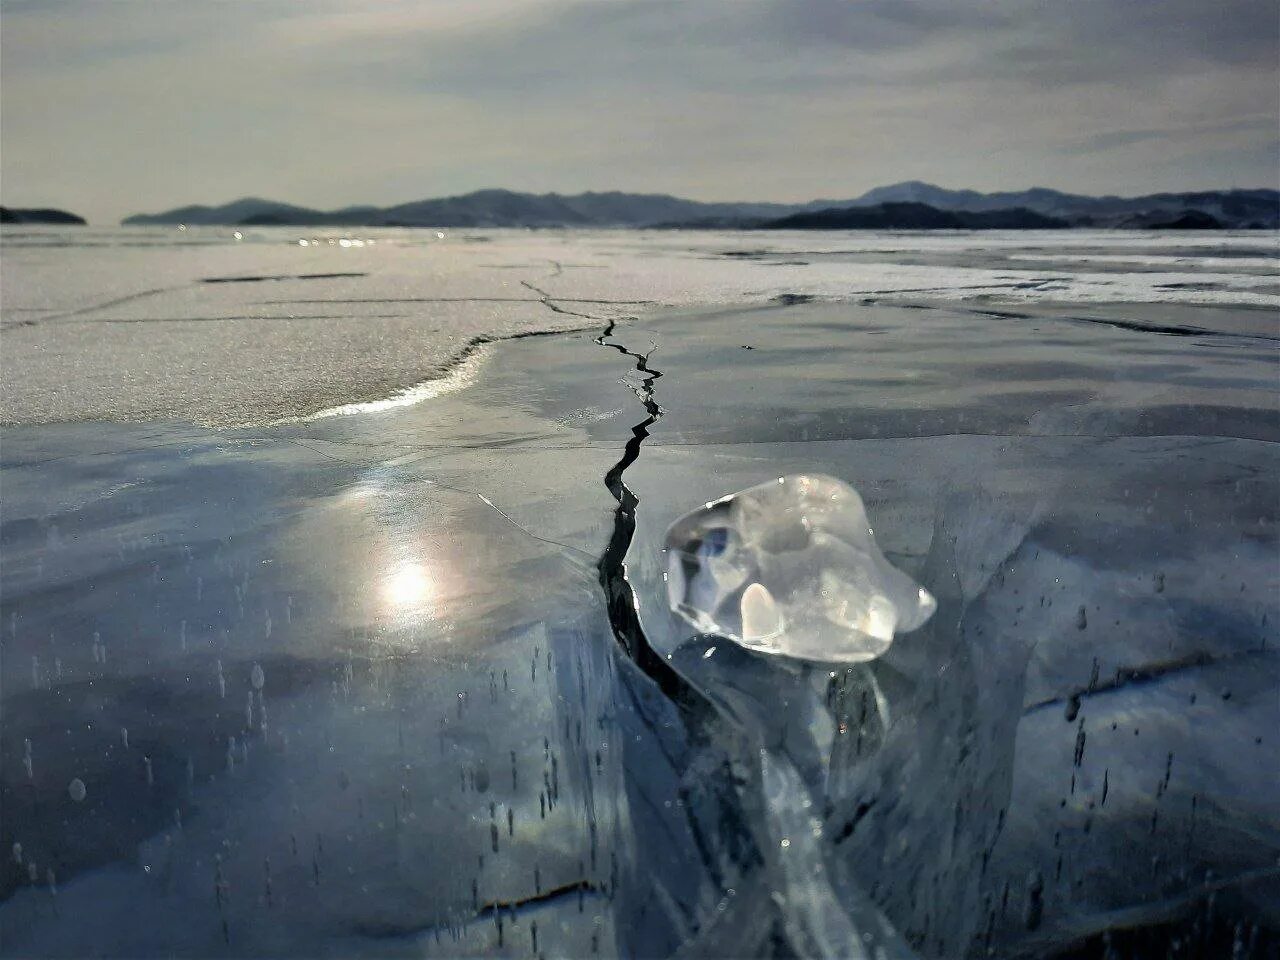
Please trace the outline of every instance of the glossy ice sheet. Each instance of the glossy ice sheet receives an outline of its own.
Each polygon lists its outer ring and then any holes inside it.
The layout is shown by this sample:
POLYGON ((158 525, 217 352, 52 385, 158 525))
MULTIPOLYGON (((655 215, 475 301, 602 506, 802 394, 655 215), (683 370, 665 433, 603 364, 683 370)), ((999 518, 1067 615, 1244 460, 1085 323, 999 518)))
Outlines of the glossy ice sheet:
POLYGON ((619 883, 618 808, 608 801, 621 777, 618 744, 609 744, 608 639, 593 563, 606 512, 602 459, 587 449, 567 463, 557 447, 581 441, 573 431, 521 415, 516 398, 490 395, 494 416, 466 404, 434 409, 428 422, 382 419, 371 447, 352 424, 217 434, 181 428, 65 427, 7 431, 4 440, 4 881, 0 939, 5 955, 439 955, 534 950, 576 955, 614 951, 610 902, 619 883), (539 538, 552 515, 564 544, 539 538))
POLYGON ((1237 926, 1258 957, 1275 942, 1280 815, 1277 756, 1275 344, 1256 316, 1220 315, 1227 337, 1150 332, 1170 319, 1152 308, 1114 308, 1128 328, 1078 318, 841 303, 694 314, 614 329, 600 344, 581 334, 502 344, 472 386, 417 407, 244 432, 90 426, 6 430, 3 439, 4 843, 21 842, 22 864, 7 860, 0 946, 7 955, 532 954, 558 955, 854 955, 858 941, 900 956, 1091 954, 1108 924, 1142 927, 1158 944, 1192 931, 1229 951, 1237 926), (667 524, 700 503, 786 472, 826 472, 857 485, 886 556, 939 597, 936 617, 872 664, 844 670, 771 662, 689 629, 668 614, 659 551, 667 524))
MULTIPOLYGON (((752 869, 727 841, 711 857, 737 889, 764 871, 766 890, 793 888, 791 857, 821 869, 822 885, 857 918, 869 899, 922 956, 1095 954, 1105 927, 1139 928, 1112 938, 1121 957, 1146 947, 1162 956, 1176 937, 1207 951, 1273 949, 1279 897, 1280 791, 1272 772, 1280 761, 1280 660, 1277 656, 1277 424, 1274 341, 1227 336, 1186 337, 1049 318, 998 318, 956 309, 909 311, 838 306, 769 311, 626 333, 635 342, 659 345, 649 358, 663 415, 628 476, 640 503, 633 575, 645 629, 691 686, 713 699, 711 727, 748 735, 736 750, 724 733, 708 736, 684 763, 685 778, 725 762, 765 778, 746 792, 768 796, 769 768, 790 767, 798 778, 781 805, 809 806, 816 845, 798 846, 794 837, 752 869), (823 674, 744 654, 713 636, 697 637, 665 609, 660 556, 665 523, 702 502, 774 477, 785 471, 828 473, 857 485, 885 554, 939 597, 936 617, 869 665, 823 674)), ((819 944, 823 924, 792 903, 799 943, 819 944)), ((1159 323, 1159 313, 1129 308, 1135 326, 1159 323)), ((679 873, 665 851, 646 851, 654 863, 679 873)), ((735 897, 727 909, 759 909, 735 897)))

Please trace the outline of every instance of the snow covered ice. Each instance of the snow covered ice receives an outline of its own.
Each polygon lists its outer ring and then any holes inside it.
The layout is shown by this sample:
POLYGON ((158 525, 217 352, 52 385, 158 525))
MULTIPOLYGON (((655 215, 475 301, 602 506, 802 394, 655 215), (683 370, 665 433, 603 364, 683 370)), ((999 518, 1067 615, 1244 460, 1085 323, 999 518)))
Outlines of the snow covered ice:
POLYGON ((889 564, 877 546, 861 497, 852 487, 830 476, 793 474, 717 500, 677 520, 667 532, 667 591, 672 610, 701 631, 720 633, 748 648, 817 661, 853 663, 874 659, 887 651, 896 633, 913 631, 927 621, 937 606, 929 592, 889 564))

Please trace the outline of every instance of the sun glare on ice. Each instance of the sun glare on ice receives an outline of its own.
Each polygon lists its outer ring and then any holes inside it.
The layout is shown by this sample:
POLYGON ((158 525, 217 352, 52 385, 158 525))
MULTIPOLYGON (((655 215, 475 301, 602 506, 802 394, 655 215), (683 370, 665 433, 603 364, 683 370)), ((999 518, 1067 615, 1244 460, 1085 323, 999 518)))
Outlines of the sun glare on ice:
POLYGON ((391 607, 403 612, 414 611, 426 605, 432 597, 432 580, 425 567, 418 563, 406 563, 395 570, 385 578, 383 585, 383 593, 386 600, 391 607))

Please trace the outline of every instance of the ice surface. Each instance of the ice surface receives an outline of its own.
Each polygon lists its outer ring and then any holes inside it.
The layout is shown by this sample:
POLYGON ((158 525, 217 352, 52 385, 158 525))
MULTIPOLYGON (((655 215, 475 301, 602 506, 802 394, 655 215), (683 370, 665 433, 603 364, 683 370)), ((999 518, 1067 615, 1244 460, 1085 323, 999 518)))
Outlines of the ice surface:
MULTIPOLYGON (((335 236, 302 238, 291 228, 225 228, 5 228, 0 280, 5 292, 5 362, 15 375, 0 378, 0 421, 7 423, 165 419, 221 427, 322 415, 335 416, 419 402, 473 378, 476 341, 592 325, 669 308, 759 305, 785 295, 831 300, 980 299, 1027 304, 1049 299, 1096 306, 1124 302, 1276 306, 1276 235, 1253 231, 1198 237, 1110 231, 937 233, 811 232, 749 235, 728 231, 473 231, 369 230, 344 245, 335 236), (211 377, 209 357, 226 359, 211 377), (1137 262, 1156 256, 1176 262, 1137 262)), ((1270 315, 1255 311, 1273 336, 1270 315)))
MULTIPOLYGON (((740 257, 741 234, 489 235, 488 242, 286 247, 268 230, 237 254, 126 247, 30 249, 5 236, 7 417, 187 418, 198 408, 224 424, 390 395, 434 369, 433 327, 504 334, 560 316, 519 283, 527 278, 577 314, 634 310, 589 299, 756 304, 620 325, 606 350, 592 332, 495 344, 476 377, 441 397, 240 432, 96 423, 0 429, 0 708, 0 956, 851 956, 923 958, 1105 956, 1145 957, 1194 933, 1200 956, 1274 956, 1280 899, 1280 676, 1275 312, 1191 305, 1235 297, 1231 289, 1161 288, 1168 273, 1014 263, 1027 249, 1266 256, 1271 237, 771 235, 769 250, 740 257), (785 472, 844 477, 864 498, 883 555, 937 596, 935 616, 870 662, 834 665, 766 654, 690 628, 669 609, 660 557, 668 522, 720 493, 752 487, 785 472), (622 458, 636 526, 624 566, 644 632, 674 675, 658 683, 613 636, 595 562, 620 518, 604 477, 622 458), (1057 298, 1180 301, 1002 307, 964 297, 1057 298), (646 358, 660 419, 630 391, 637 355, 646 358), (912 310, 863 298, 951 297, 953 304, 912 310), (245 272, 295 279, 203 285, 198 277, 245 272), (762 305, 788 291, 841 302, 762 305)), ((771 609, 755 591, 749 620, 762 633, 771 609)))
MULTIPOLYGON (((690 952, 752 956, 762 942, 757 915, 780 914, 782 937, 799 956, 853 953, 825 948, 841 921, 827 910, 837 902, 860 935, 883 931, 881 917, 918 958, 1106 956, 1105 932, 1122 916, 1137 932, 1107 932, 1114 957, 1144 956, 1140 944, 1171 944, 1193 926, 1229 957, 1238 923, 1246 956, 1263 956, 1279 901, 1280 799, 1273 779, 1260 773, 1276 757, 1275 418, 1264 386, 1275 347, 1235 323, 1261 321, 1239 310, 1201 316, 1117 304, 1109 314, 1131 327, 1076 322, 1087 311, 1044 308, 1011 325, 1012 316, 814 304, 623 333, 662 371, 655 397, 666 412, 626 477, 641 504, 631 574, 653 645, 671 653, 669 663, 711 703, 714 718, 689 723, 688 759, 669 746, 709 883, 738 890, 690 952), (864 498, 885 556, 932 591, 939 609, 923 627, 864 664, 822 667, 763 655, 714 635, 690 637, 669 607, 662 558, 667 525, 711 494, 752 487, 778 468, 849 478, 864 498), (1157 324, 1212 325, 1220 336, 1176 336, 1158 332, 1157 324), (715 770, 732 770, 733 797, 715 791, 715 770)), ((695 857, 674 866, 637 850, 656 884, 683 891, 695 857)))
POLYGON ((852 487, 835 478, 818 474, 781 477, 718 500, 673 522, 665 542, 667 591, 671 608, 700 631, 721 634, 750 649, 821 662, 856 663, 874 659, 887 651, 896 633, 913 631, 927 621, 937 606, 929 592, 889 564, 878 547, 861 498, 852 487))

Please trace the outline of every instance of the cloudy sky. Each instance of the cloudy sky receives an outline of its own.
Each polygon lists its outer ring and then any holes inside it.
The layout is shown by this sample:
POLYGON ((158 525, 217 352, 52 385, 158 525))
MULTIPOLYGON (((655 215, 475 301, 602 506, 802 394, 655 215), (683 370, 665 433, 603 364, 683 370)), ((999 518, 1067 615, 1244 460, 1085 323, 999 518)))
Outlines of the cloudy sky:
POLYGON ((849 198, 877 185, 910 178, 981 189, 1018 189, 1033 185, 1121 194, 1232 186, 1276 186, 1280 134, 1280 14, 1274 0, 449 0, 0 0, 0 190, 7 205, 60 205, 100 222, 192 202, 221 203, 250 193, 312 206, 399 202, 493 186, 533 191, 603 189, 667 192, 707 200, 849 198))

